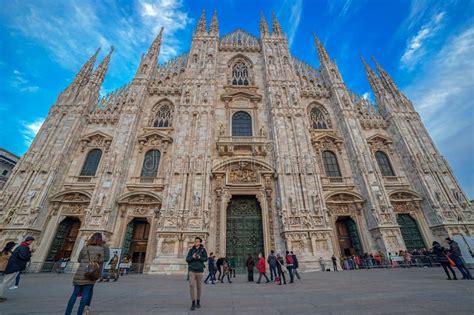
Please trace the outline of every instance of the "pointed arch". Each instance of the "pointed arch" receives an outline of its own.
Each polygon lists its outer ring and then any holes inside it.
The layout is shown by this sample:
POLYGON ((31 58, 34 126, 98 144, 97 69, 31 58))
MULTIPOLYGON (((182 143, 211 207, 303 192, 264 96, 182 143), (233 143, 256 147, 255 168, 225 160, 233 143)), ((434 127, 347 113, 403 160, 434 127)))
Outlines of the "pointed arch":
POLYGON ((241 54, 238 54, 231 59, 228 64, 229 71, 228 74, 228 84, 238 86, 248 86, 254 84, 253 73, 253 64, 250 59, 241 54))
POLYGON ((311 103, 308 107, 308 112, 310 123, 312 129, 332 129, 332 125, 331 120, 329 114, 325 108, 321 105, 317 103, 311 103))
POLYGON ((236 158, 232 158, 218 164, 213 167, 212 169, 212 173, 225 171, 231 164, 245 163, 254 165, 259 168, 261 172, 270 173, 275 173, 275 171, 273 167, 267 163, 263 161, 255 159, 247 158, 242 158, 238 157, 236 158))
POLYGON ((165 98, 157 102, 157 104, 153 107, 152 114, 150 122, 150 126, 160 128, 168 128, 172 127, 172 123, 174 111, 174 107, 172 102, 169 99, 165 98))
POLYGON ((133 191, 135 192, 131 192, 123 194, 119 197, 117 202, 120 204, 157 204, 161 205, 162 203, 162 197, 157 194, 153 192, 145 191, 133 191))
POLYGON ((92 197, 92 196, 89 192, 78 190, 72 190, 70 191, 63 191, 58 193, 54 195, 50 198, 51 202, 61 202, 80 203, 89 203, 92 197))

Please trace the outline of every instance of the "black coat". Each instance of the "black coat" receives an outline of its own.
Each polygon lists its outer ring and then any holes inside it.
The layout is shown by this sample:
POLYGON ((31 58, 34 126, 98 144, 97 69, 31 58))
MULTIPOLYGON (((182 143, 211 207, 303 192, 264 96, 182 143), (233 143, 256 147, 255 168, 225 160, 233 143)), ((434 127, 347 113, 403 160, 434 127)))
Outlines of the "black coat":
POLYGON ((255 265, 255 261, 254 261, 253 257, 248 256, 250 257, 247 258, 246 265, 248 271, 253 271, 255 265))
POLYGON ((19 245, 14 251, 8 262, 5 272, 5 274, 9 274, 25 270, 26 268, 27 263, 30 261, 31 257, 31 251, 29 247, 25 245, 19 245))
POLYGON ((297 258, 296 255, 292 255, 293 261, 293 268, 296 269, 299 267, 299 263, 297 258))

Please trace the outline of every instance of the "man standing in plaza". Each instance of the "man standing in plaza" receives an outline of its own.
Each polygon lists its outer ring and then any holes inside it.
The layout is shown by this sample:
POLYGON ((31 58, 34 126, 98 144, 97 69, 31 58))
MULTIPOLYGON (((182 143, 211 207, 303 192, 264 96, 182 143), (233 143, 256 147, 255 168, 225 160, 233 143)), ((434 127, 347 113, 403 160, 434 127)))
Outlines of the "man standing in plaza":
POLYGON ((201 291, 202 285, 202 280, 204 269, 204 263, 207 259, 207 253, 205 249, 202 244, 202 239, 196 236, 194 246, 189 249, 186 259, 187 264, 188 262, 189 281, 190 293, 192 301, 191 311, 201 307, 200 302, 201 291))
POLYGON ((334 254, 333 254, 331 258, 333 266, 333 271, 338 271, 337 263, 337 259, 334 254))
POLYGON ((286 251, 286 254, 285 259, 286 265, 290 278, 290 283, 294 283, 293 263, 293 256, 288 252, 290 251, 286 251))
POLYGON ((28 262, 30 261, 32 253, 30 246, 34 240, 33 236, 28 236, 13 252, 8 262, 7 266, 5 270, 5 275, 3 281, 0 285, 0 303, 6 301, 6 298, 4 298, 5 289, 10 287, 14 283, 16 278, 21 271, 25 270, 28 262))
POLYGON ((301 279, 297 269, 298 269, 299 265, 299 263, 296 254, 292 253, 294 252, 292 251, 289 253, 292 255, 293 261, 293 273, 297 278, 299 280, 301 279))
POLYGON ((445 239, 449 246, 450 250, 451 253, 455 255, 456 260, 455 258, 456 267, 459 269, 463 276, 463 279, 472 279, 472 275, 467 267, 462 255, 462 253, 458 243, 448 237, 448 238, 445 239))
POLYGON ((278 277, 277 272, 277 259, 274 253, 274 250, 271 250, 271 252, 269 256, 268 257, 267 261, 269 265, 270 269, 271 281, 273 281, 275 276, 276 279, 278 277))

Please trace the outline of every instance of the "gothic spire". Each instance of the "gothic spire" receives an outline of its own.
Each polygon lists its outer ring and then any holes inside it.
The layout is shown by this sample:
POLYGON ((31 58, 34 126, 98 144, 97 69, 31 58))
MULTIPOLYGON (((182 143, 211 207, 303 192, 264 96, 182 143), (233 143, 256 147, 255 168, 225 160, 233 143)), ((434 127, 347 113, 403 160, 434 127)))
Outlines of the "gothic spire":
POLYGON ((210 24, 210 33, 214 35, 218 35, 219 33, 219 28, 217 14, 217 10, 215 10, 212 17, 210 24))
POLYGON ((320 61, 321 64, 330 62, 330 59, 328 54, 325 48, 322 44, 319 39, 313 31, 313 35, 315 42, 318 54, 320 61))
POLYGON ((206 33, 206 23, 205 10, 203 9, 200 19, 197 26, 195 34, 196 33, 202 33, 200 34, 206 33))
POLYGON ((283 32, 280 24, 275 13, 273 11, 272 16, 272 32, 274 35, 281 36, 283 35, 283 32))
POLYGON ((360 54, 360 58, 364 66, 365 71, 370 85, 375 96, 379 96, 380 94, 381 89, 380 80, 376 74, 372 69, 366 62, 362 56, 360 54))
POLYGON ((381 80, 388 89, 398 94, 398 89, 396 85, 391 77, 382 67, 377 61, 373 55, 372 57, 371 57, 376 66, 376 68, 380 76, 381 80))
POLYGON ((78 73, 77 74, 72 84, 73 85, 82 84, 88 81, 89 80, 92 73, 97 56, 100 50, 100 46, 96 51, 82 67, 78 73))
POLYGON ((264 16, 263 12, 261 12, 260 25, 260 31, 261 37, 268 36, 270 33, 268 24, 264 16))
POLYGON ((91 80, 92 83, 97 86, 101 86, 103 82, 108 69, 109 64, 112 54, 114 50, 114 47, 112 46, 109 53, 108 54, 102 61, 97 68, 93 74, 91 80))
POLYGON ((155 39, 152 43, 146 55, 146 57, 153 60, 156 65, 157 62, 159 53, 161 45, 162 35, 163 31, 163 27, 161 27, 159 32, 155 39))

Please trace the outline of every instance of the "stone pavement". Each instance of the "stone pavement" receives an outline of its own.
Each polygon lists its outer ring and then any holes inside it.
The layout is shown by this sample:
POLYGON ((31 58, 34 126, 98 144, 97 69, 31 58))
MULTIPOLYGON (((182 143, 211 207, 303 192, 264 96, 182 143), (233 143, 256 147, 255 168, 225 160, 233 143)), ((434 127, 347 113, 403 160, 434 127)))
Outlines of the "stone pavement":
MULTIPOLYGON (((123 277, 117 282, 99 283, 95 286, 91 314, 223 314, 227 315, 236 314, 370 314, 474 314, 474 281, 447 281, 441 268, 426 269, 413 268, 392 270, 369 270, 334 272, 318 272, 302 274, 302 280, 290 285, 261 284, 247 283, 244 275, 238 275, 232 284, 203 285, 202 309, 190 312, 189 294, 187 283, 183 276, 149 275, 130 275, 123 277)), ((0 314, 64 314, 67 301, 72 291, 72 274, 28 274, 22 278, 19 289, 7 291, 8 302, 0 304, 0 314)))

